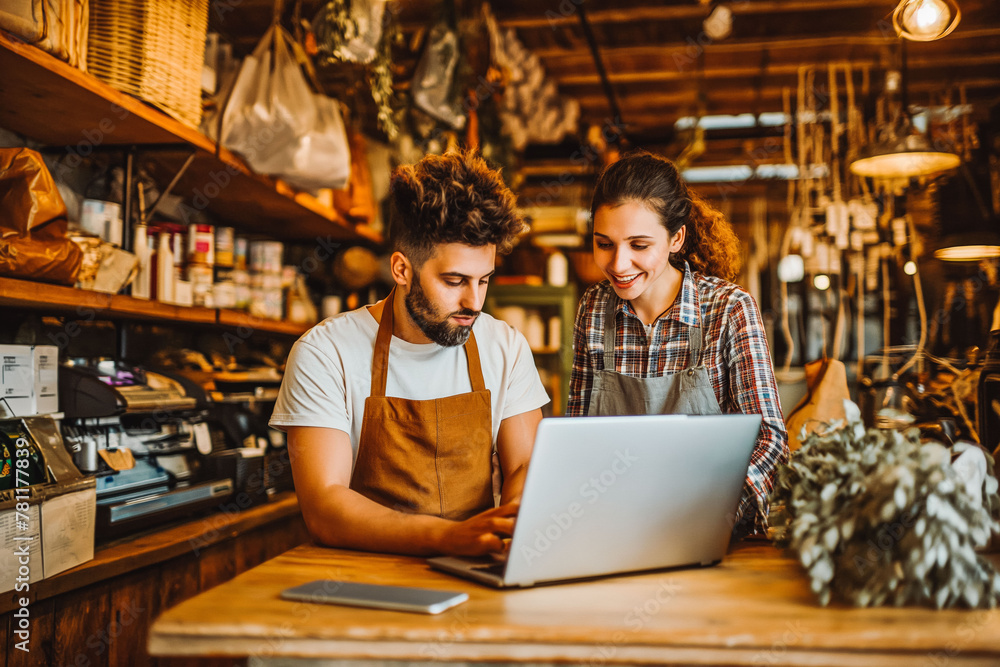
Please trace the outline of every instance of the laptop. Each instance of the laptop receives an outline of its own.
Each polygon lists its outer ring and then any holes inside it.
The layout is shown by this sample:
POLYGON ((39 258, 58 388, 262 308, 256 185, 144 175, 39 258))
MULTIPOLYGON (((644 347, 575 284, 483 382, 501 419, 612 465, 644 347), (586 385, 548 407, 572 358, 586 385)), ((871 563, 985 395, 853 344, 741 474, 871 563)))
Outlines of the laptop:
POLYGON ((544 418, 539 426, 506 563, 492 558, 436 557, 428 561, 433 568, 498 588, 525 587, 545 583, 680 566, 704 566, 719 563, 728 548, 733 522, 762 416, 737 414, 712 416, 663 415, 556 418, 544 418))

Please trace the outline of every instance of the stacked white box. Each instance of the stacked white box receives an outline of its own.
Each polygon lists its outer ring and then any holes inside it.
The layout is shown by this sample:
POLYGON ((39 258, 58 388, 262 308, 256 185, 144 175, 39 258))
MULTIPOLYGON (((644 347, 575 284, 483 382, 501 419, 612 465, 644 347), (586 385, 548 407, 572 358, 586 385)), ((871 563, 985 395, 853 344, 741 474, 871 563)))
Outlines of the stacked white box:
POLYGON ((11 345, 0 345, 0 405, 0 416, 28 416, 36 414, 35 409, 34 389, 35 379, 32 350, 31 346, 11 345))
POLYGON ((58 347, 51 345, 0 345, 0 413, 0 417, 23 417, 58 412, 58 347))
POLYGON ((36 414, 51 414, 59 411, 58 398, 58 347, 51 345, 36 345, 32 347, 33 357, 33 367, 35 375, 35 406, 36 414))

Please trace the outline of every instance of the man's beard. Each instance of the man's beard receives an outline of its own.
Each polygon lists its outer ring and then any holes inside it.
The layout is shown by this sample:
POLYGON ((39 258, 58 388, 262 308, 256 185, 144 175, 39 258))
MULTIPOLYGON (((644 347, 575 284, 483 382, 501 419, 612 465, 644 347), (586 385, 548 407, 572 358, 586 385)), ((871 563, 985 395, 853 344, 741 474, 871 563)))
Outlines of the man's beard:
POLYGON ((478 317, 479 312, 468 309, 463 309, 450 314, 442 319, 436 319, 437 313, 423 290, 418 277, 414 275, 414 280, 410 290, 404 300, 405 307, 411 318, 422 332, 431 340, 439 345, 448 347, 464 345, 468 339, 472 330, 472 325, 467 326, 452 324, 449 320, 451 316, 472 317, 478 317))

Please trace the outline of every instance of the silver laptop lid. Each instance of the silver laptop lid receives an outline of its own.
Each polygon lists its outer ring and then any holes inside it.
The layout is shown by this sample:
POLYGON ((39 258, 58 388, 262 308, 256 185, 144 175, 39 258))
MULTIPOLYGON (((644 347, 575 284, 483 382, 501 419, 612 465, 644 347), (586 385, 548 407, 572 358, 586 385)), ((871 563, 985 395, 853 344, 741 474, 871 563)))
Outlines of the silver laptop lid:
POLYGON ((687 416, 683 415, 558 418, 544 419, 539 426, 504 575, 504 584, 522 586, 541 582, 719 561, 726 552, 739 498, 761 422, 760 415, 687 416))

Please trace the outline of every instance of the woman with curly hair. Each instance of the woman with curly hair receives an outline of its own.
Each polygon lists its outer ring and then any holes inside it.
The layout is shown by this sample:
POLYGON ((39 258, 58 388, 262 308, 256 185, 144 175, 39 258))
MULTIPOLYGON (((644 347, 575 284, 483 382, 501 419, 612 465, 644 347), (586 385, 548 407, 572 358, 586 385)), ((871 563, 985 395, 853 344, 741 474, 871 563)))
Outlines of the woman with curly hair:
POLYGON ((592 203, 594 261, 608 279, 588 289, 581 300, 575 325, 574 360, 567 413, 571 416, 643 414, 701 414, 742 413, 762 415, 762 426, 751 460, 734 525, 735 535, 766 532, 769 499, 777 464, 788 460, 787 435, 779 404, 769 351, 758 308, 751 296, 732 282, 739 273, 740 242, 723 215, 689 189, 670 160, 644 152, 633 152, 610 165, 599 177, 592 203))

